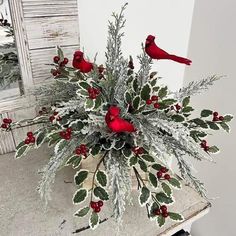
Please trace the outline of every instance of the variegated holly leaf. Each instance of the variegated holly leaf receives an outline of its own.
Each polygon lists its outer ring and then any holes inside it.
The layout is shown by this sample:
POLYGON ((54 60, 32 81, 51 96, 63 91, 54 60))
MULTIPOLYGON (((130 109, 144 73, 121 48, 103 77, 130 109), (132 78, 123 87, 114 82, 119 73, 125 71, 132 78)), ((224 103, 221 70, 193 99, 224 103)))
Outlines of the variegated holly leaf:
POLYGON ((73 203, 75 204, 79 204, 83 202, 84 202, 88 195, 88 191, 86 189, 82 188, 80 189, 74 194, 73 199, 73 203))
POLYGON ((139 202, 142 207, 145 206, 146 203, 148 203, 151 197, 151 193, 149 189, 148 188, 144 186, 144 187, 141 188, 139 199, 139 202))
POLYGON ((90 209, 90 207, 85 207, 80 209, 76 212, 75 212, 74 216, 81 217, 82 217, 86 216, 90 209))
POLYGON ((104 172, 106 171, 99 171, 101 170, 97 171, 96 176, 96 180, 102 187, 106 187, 108 182, 108 178, 106 173, 104 172))

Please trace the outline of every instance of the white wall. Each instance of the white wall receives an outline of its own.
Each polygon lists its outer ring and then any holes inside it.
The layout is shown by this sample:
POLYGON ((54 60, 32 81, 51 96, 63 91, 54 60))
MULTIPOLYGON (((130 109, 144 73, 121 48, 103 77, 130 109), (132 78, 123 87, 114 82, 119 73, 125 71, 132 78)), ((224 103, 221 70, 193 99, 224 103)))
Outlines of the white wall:
MULTIPOLYGON (((236 33, 235 29, 236 17, 236 0, 219 1, 211 0, 197 0, 195 4, 192 29, 188 56, 192 58, 194 62, 190 70, 187 70, 185 76, 185 83, 202 78, 210 74, 227 75, 227 79, 218 82, 207 93, 194 97, 193 102, 197 110, 208 107, 221 113, 229 113, 236 114, 235 98, 236 84, 235 68, 236 64, 235 56, 236 54, 236 33)), ((198 236, 235 236, 235 216, 236 204, 235 197, 236 191, 235 187, 236 171, 235 141, 236 139, 236 121, 232 121, 231 134, 219 133, 209 138, 210 144, 215 144, 221 148, 221 153, 215 156, 216 164, 206 163, 200 163, 196 166, 199 171, 198 175, 204 181, 209 192, 209 197, 220 197, 212 202, 213 206, 211 212, 205 217, 193 226, 194 230, 192 234, 198 236)))
MULTIPOLYGON (((80 0, 79 3, 80 28, 81 48, 84 48, 87 55, 91 58, 98 52, 98 62, 100 63, 104 62, 104 51, 106 46, 107 32, 107 23, 111 18, 111 13, 114 11, 118 12, 120 8, 125 2, 130 2, 125 13, 127 21, 123 43, 123 49, 125 56, 133 55, 135 58, 141 51, 141 43, 144 42, 147 35, 152 34, 157 36, 157 44, 164 49, 182 56, 185 56, 187 52, 194 1, 195 0, 180 0, 176 1, 170 0, 150 0, 146 1, 128 0, 130 1, 118 0, 114 1, 108 0, 101 0, 97 1, 89 0, 80 0)), ((155 62, 155 70, 159 71, 160 76, 164 77, 163 83, 169 84, 171 89, 175 90, 182 85, 185 66, 177 63, 165 61, 155 62)))

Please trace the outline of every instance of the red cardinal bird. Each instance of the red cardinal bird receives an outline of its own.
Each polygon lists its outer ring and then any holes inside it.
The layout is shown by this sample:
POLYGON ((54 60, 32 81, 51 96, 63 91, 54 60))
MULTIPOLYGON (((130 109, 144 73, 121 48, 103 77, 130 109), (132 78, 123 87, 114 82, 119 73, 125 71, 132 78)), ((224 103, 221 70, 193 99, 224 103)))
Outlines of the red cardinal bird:
POLYGON ((112 131, 117 133, 124 132, 135 132, 136 130, 133 125, 129 122, 119 117, 120 112, 120 108, 119 108, 115 106, 111 106, 108 111, 105 117, 105 122, 106 120, 107 125, 112 131))
POLYGON ((76 51, 74 54, 73 63, 73 67, 80 70, 82 73, 86 73, 90 72, 93 68, 93 64, 85 60, 83 56, 83 52, 79 51, 76 51))
POLYGON ((146 40, 145 46, 145 50, 148 55, 153 59, 166 59, 171 60, 188 65, 189 65, 193 62, 192 61, 186 58, 181 57, 174 55, 172 55, 161 49, 155 44, 154 39, 155 41, 155 36, 149 35, 146 40))

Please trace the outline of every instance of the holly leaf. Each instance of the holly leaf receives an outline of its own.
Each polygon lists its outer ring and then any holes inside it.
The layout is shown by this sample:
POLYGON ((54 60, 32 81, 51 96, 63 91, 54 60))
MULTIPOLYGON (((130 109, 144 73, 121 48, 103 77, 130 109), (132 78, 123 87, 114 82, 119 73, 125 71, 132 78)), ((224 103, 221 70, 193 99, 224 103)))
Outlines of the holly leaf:
POLYGON ((99 223, 99 215, 95 212, 93 211, 91 214, 89 222, 89 225, 92 230, 94 230, 98 227, 99 223))
POLYGON ((78 120, 71 122, 69 126, 70 128, 71 126, 72 130, 77 131, 79 131, 83 129, 84 125, 82 121, 78 120))
POLYGON ((183 113, 188 113, 192 111, 194 111, 194 109, 192 107, 188 106, 186 108, 185 106, 182 110, 183 113))
POLYGON ((61 152, 68 144, 67 140, 62 139, 64 140, 59 141, 56 145, 54 149, 56 156, 58 153, 62 153, 61 152))
POLYGON ((222 123, 218 123, 221 125, 222 129, 223 129, 227 132, 229 133, 230 131, 230 127, 228 126, 229 125, 223 122, 220 122, 222 123))
POLYGON ((227 115, 225 115, 224 118, 224 122, 230 122, 233 118, 233 116, 229 114, 227 115))
POLYGON ((163 190, 166 195, 170 197, 172 194, 172 190, 169 186, 169 185, 163 182, 161 185, 163 190))
POLYGON ((145 162, 141 160, 138 160, 139 165, 141 170, 144 170, 142 171, 147 172, 147 166, 145 162))
POLYGON ((76 184, 77 185, 79 186, 80 185, 87 179, 88 175, 88 171, 87 170, 83 170, 83 169, 79 171, 78 171, 75 176, 74 179, 74 180, 76 184))
POLYGON ((91 155, 95 156, 98 155, 101 150, 101 145, 97 144, 93 146, 90 150, 91 155))
POLYGON ((201 117, 207 117, 213 114, 213 111, 205 109, 201 111, 201 117))
POLYGON ((74 155, 70 157, 67 161, 65 165, 67 166, 76 164, 77 168, 79 166, 82 159, 82 157, 75 155, 74 155))
POLYGON ((158 164, 154 164, 153 163, 152 168, 158 171, 162 168, 162 165, 158 164))
POLYGON ((137 110, 138 110, 138 109, 140 105, 140 99, 141 101, 140 96, 136 96, 133 100, 133 104, 132 104, 134 109, 137 110))
POLYGON ((214 153, 214 154, 219 152, 219 148, 216 146, 213 146, 209 147, 209 148, 208 152, 213 153, 214 153))
POLYGON ((132 156, 129 160, 129 166, 133 166, 137 164, 138 160, 137 156, 132 156))
POLYGON ((44 142, 46 138, 47 130, 42 130, 44 131, 39 132, 36 137, 36 147, 39 148, 44 142))
POLYGON ((122 149, 122 152, 125 157, 128 158, 132 155, 132 152, 130 148, 126 148, 126 147, 122 149))
POLYGON ((175 178, 171 177, 168 181, 174 188, 176 188, 180 189, 181 187, 181 183, 175 178))
POLYGON ((165 224, 165 218, 161 215, 159 215, 157 219, 157 222, 160 228, 161 227, 165 224))
POLYGON ((153 173, 149 172, 148 178, 151 185, 155 188, 157 188, 158 184, 157 178, 156 177, 153 173))
POLYGON ((173 203, 173 199, 165 194, 164 192, 160 192, 156 194, 156 199, 161 203, 163 203, 168 204, 173 203))
POLYGON ((94 110, 95 109, 97 109, 101 106, 102 102, 101 96, 98 96, 95 100, 94 110))
POLYGON ((149 202, 151 196, 151 192, 150 191, 147 187, 142 187, 140 192, 139 201, 139 202, 142 207, 146 205, 145 204, 149 202))
POLYGON ((74 216, 81 217, 85 217, 83 216, 87 215, 88 211, 89 213, 90 207, 85 207, 80 209, 76 212, 75 212, 74 216))
POLYGON ((104 201, 105 201, 109 200, 109 196, 106 190, 103 188, 99 186, 95 188, 94 191, 94 195, 100 199, 104 201))
POLYGON ((138 89, 139 85, 138 87, 138 81, 136 77, 132 82, 132 88, 135 93, 137 93, 138 89))
POLYGON ((79 87, 82 89, 87 91, 91 86, 89 85, 91 84, 86 83, 88 82, 82 81, 78 83, 79 87))
POLYGON ((202 128, 203 128, 207 129, 208 127, 207 123, 202 120, 203 119, 198 118, 191 120, 196 124, 202 128))
POLYGON ((141 94, 141 98, 145 101, 149 99, 150 97, 151 92, 152 88, 150 84, 148 83, 147 83, 142 87, 141 94))
POLYGON ((213 130, 219 130, 219 127, 218 126, 215 122, 207 121, 208 126, 213 130))
POLYGON ((173 115, 171 116, 173 117, 171 117, 173 121, 178 122, 182 122, 186 119, 182 116, 177 114, 173 115))
POLYGON ((168 89, 166 85, 165 87, 162 87, 159 91, 158 93, 158 97, 162 99, 163 98, 167 95, 168 91, 166 90, 168 89))
POLYGON ((142 159, 148 162, 155 162, 154 158, 151 156, 147 154, 145 154, 141 156, 142 159))
POLYGON ((182 102, 182 107, 187 107, 189 105, 190 101, 190 96, 186 97, 185 97, 182 102))
POLYGON ((168 212, 169 217, 173 220, 176 221, 183 221, 184 220, 183 216, 177 213, 172 212, 168 212))
POLYGON ((130 93, 128 92, 130 91, 126 91, 124 95, 125 101, 127 104, 131 104, 132 100, 132 97, 130 93))
POLYGON ((73 199, 73 203, 77 205, 78 204, 83 202, 86 198, 88 194, 87 190, 83 188, 80 189, 74 194, 73 199))
POLYGON ((97 181, 101 186, 106 187, 107 183, 107 176, 105 172, 103 171, 97 171, 96 175, 96 179, 97 181))
POLYGON ((87 111, 92 110, 95 105, 94 99, 87 98, 85 102, 85 108, 87 111))
POLYGON ((174 99, 164 99, 166 100, 162 100, 162 102, 164 105, 169 106, 176 102, 176 100, 174 99))
POLYGON ((15 157, 16 159, 20 158, 26 154, 29 149, 29 146, 27 145, 25 145, 21 147, 16 151, 15 157))
POLYGON ((119 150, 124 147, 125 143, 125 141, 121 140, 116 140, 114 147, 116 150, 119 150))

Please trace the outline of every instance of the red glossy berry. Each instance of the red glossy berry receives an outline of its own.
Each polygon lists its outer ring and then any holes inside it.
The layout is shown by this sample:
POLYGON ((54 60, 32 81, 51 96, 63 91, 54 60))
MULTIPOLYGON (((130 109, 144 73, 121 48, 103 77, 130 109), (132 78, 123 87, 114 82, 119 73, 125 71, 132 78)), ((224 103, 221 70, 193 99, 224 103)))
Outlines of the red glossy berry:
POLYGON ((153 101, 157 101, 158 100, 158 96, 154 95, 151 97, 152 102, 153 101))
POLYGON ((12 123, 12 119, 8 119, 8 124, 11 124, 12 123))
POLYGON ((70 127, 66 129, 67 134, 68 133, 71 133, 72 132, 72 128, 70 127))
POLYGON ((157 172, 157 177, 160 178, 162 177, 163 173, 160 171, 157 172))
POLYGON ((102 210, 101 209, 98 205, 95 209, 94 207, 94 212, 98 213, 102 210))
POLYGON ((222 121, 224 120, 224 117, 223 116, 219 116, 219 120, 222 121))
POLYGON ((63 62, 64 64, 68 64, 69 60, 68 58, 64 58, 63 62))
POLYGON ((176 109, 176 110, 180 110, 181 108, 182 107, 178 104, 175 105, 176 109))
POLYGON ((164 177, 165 180, 170 180, 170 178, 171 178, 169 174, 165 174, 164 177))
POLYGON ((162 215, 165 219, 166 218, 169 216, 168 212, 163 212, 162 215))
POLYGON ((206 145, 207 143, 207 141, 206 140, 202 140, 201 143, 206 145))
POLYGON ((160 108, 160 104, 158 103, 154 103, 154 108, 159 109, 160 108))
POLYGON ((86 145, 85 144, 81 144, 80 147, 81 151, 86 153, 87 149, 86 145))
POLYGON ((64 137, 65 140, 70 140, 71 138, 71 134, 66 134, 64 137))
POLYGON ((166 205, 162 205, 160 208, 162 212, 167 212, 167 206, 166 205))
POLYGON ((8 118, 4 118, 3 120, 3 124, 4 123, 8 124, 9 123, 9 119, 8 118))
POLYGON ((27 136, 29 137, 33 137, 33 132, 29 131, 31 132, 27 132, 27 136))
POLYGON ((1 126, 1 128, 5 129, 9 126, 5 123, 3 123, 1 126))
POLYGON ((57 70, 53 70, 52 73, 53 76, 57 76, 58 74, 57 70))
POLYGON ((90 99, 96 99, 97 96, 95 95, 97 94, 91 93, 89 96, 90 99))
POLYGON ((66 134, 66 132, 64 131, 62 131, 59 133, 62 138, 64 138, 66 134))
POLYGON ((31 143, 35 143, 35 137, 31 136, 33 137, 30 137, 29 139, 31 143))
POLYGON ((55 56, 53 59, 55 63, 58 63, 60 61, 60 57, 59 56, 55 56))
POLYGON ((101 207, 103 206, 103 201, 99 200, 101 201, 98 201, 98 206, 101 207))
POLYGON ((169 170, 165 167, 161 167, 160 171, 163 173, 165 173, 169 170))
POLYGON ((150 99, 146 100, 146 104, 149 105, 153 104, 152 103, 152 101, 153 100, 150 99))
POLYGON ((27 139, 23 142, 26 144, 30 144, 30 139, 27 139))
POLYGON ((134 153, 135 154, 137 155, 138 153, 138 147, 133 147, 132 150, 134 153))
POLYGON ((216 117, 218 116, 218 112, 213 112, 213 116, 216 117))
POLYGON ((144 153, 144 150, 141 146, 139 149, 138 147, 137 154, 139 154, 140 155, 144 153))
POLYGON ((213 121, 219 121, 219 118, 216 116, 214 116, 213 119, 213 121))
POLYGON ((90 204, 91 208, 94 209, 97 207, 97 203, 93 201, 91 201, 90 204))
POLYGON ((154 212, 155 215, 160 215, 161 213, 160 209, 156 209, 154 212))
POLYGON ((94 88, 90 87, 87 89, 88 93, 93 93, 93 89, 94 88))
POLYGON ((53 114, 54 116, 58 115, 58 112, 54 111, 53 114))
POLYGON ((49 119, 51 123, 55 118, 54 116, 50 116, 49 119))
POLYGON ((100 90, 96 88, 95 87, 94 92, 97 96, 98 95, 100 94, 100 90))
POLYGON ((76 150, 76 154, 79 155, 81 154, 81 151, 78 147, 76 150))
POLYGON ((209 151, 210 146, 209 148, 209 146, 205 146, 204 149, 204 151, 207 151, 205 152, 209 151))

